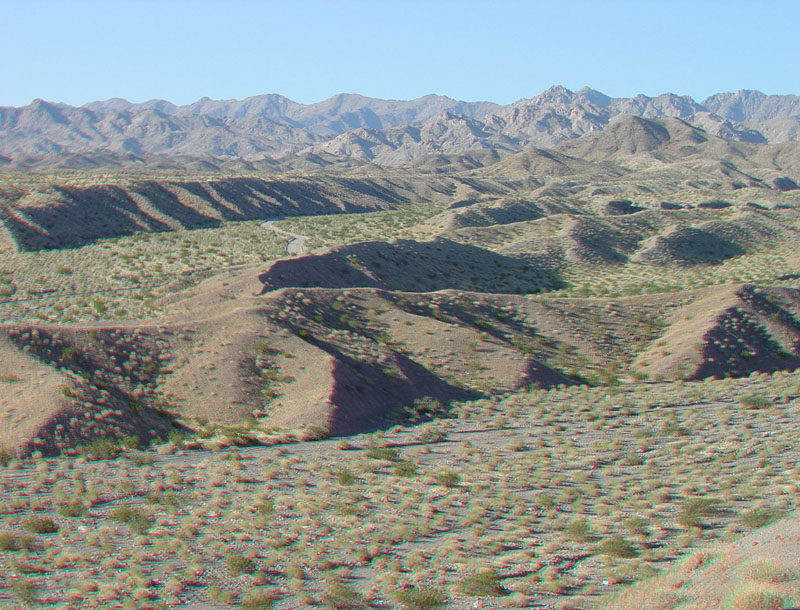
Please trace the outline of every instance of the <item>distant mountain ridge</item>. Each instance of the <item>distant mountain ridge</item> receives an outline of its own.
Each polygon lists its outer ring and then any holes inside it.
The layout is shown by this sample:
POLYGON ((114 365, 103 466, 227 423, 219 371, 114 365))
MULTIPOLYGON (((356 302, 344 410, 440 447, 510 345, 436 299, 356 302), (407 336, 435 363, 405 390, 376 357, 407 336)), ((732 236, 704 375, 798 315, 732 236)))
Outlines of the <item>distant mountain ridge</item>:
POLYGON ((134 104, 118 97, 77 107, 37 100, 25 107, 0 107, 0 166, 12 167, 51 161, 51 155, 93 155, 96 159, 172 157, 228 159, 246 162, 265 162, 301 154, 309 158, 345 158, 382 165, 399 165, 430 154, 456 154, 478 150, 516 152, 532 147, 547 147, 605 129, 627 116, 649 118, 676 117, 715 136, 735 141, 776 143, 800 139, 800 95, 768 95, 752 90, 715 94, 701 102, 671 93, 650 97, 613 98, 587 87, 574 92, 562 86, 554 86, 535 96, 502 106, 488 102, 465 102, 434 94, 407 101, 378 99, 352 94, 340 94, 315 104, 301 104, 274 93, 239 100, 212 100, 206 97, 183 107, 161 99, 134 104))
POLYGON ((267 94, 247 98, 243 100, 215 100, 205 97, 189 105, 177 106, 164 100, 153 100, 139 104, 133 104, 120 98, 86 104, 84 108, 103 113, 111 111, 136 113, 151 108, 166 114, 178 116, 206 116, 222 119, 236 119, 253 116, 263 117, 272 121, 297 128, 303 128, 322 136, 337 135, 356 128, 384 129, 404 125, 419 125, 444 111, 448 111, 471 118, 479 118, 501 107, 490 102, 464 102, 437 95, 428 95, 411 101, 387 100, 367 97, 355 94, 339 94, 321 102, 305 105, 276 94, 267 94))

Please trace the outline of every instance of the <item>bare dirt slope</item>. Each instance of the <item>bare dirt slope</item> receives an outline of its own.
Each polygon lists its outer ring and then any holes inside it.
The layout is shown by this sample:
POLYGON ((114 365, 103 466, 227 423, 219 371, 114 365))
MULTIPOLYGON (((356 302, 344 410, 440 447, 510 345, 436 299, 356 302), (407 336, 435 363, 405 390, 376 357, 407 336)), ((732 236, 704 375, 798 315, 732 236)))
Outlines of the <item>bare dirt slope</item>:
POLYGON ((28 404, 24 428, 18 427, 3 441, 19 448, 55 451, 86 441, 101 432, 113 437, 163 435, 174 425, 196 428, 208 420, 229 427, 246 427, 251 442, 267 441, 272 430, 341 435, 370 429, 412 408, 416 399, 447 401, 485 393, 505 393, 523 388, 626 378, 632 369, 650 377, 699 378, 797 367, 797 291, 747 287, 606 300, 537 298, 450 290, 426 294, 369 289, 289 288, 257 294, 252 278, 239 286, 214 278, 168 305, 168 315, 157 322, 77 325, 66 328, 32 325, 4 327, 3 360, 7 381, 0 385, 0 400, 11 422, 23 399, 28 404), (31 380, 34 373, 42 377, 44 397, 36 400, 31 380))
POLYGON ((765 288, 746 285, 705 290, 684 307, 673 313, 662 336, 637 356, 633 364, 652 376, 663 376, 667 378, 695 378, 741 376, 757 371, 769 371, 796 368, 799 364, 797 349, 800 340, 800 293, 795 289, 765 288))
POLYGON ((171 176, 148 179, 124 174, 116 175, 102 174, 96 177, 72 176, 25 176, 20 179, 12 178, 0 187, 0 220, 4 231, 11 235, 22 250, 72 247, 88 241, 140 232, 158 232, 178 229, 217 226, 222 222, 273 218, 287 216, 352 213, 392 209, 409 202, 436 200, 457 187, 450 181, 416 181, 403 178, 346 178, 326 176, 284 178, 272 176, 171 176))
POLYGON ((698 610, 715 610, 720 608, 795 608, 800 601, 800 572, 797 565, 797 550, 800 545, 800 517, 795 514, 788 518, 748 534, 736 542, 718 544, 688 557, 676 566, 650 580, 643 581, 616 595, 602 607, 612 610, 630 610, 638 608, 653 610, 671 610, 681 608, 690 608, 698 610))

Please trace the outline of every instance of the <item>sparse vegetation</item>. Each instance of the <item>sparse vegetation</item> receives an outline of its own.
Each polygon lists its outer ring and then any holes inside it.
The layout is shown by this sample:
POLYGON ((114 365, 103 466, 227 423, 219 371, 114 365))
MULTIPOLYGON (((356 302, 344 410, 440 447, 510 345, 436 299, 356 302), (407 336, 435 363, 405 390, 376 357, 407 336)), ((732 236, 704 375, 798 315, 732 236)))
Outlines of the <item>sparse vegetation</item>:
MULTIPOLYGON (((783 519, 798 507, 796 435, 798 418, 796 252, 797 218, 777 205, 797 205, 796 194, 743 184, 729 192, 715 156, 696 158, 688 150, 674 164, 666 152, 654 166, 648 157, 575 166, 566 155, 556 177, 533 166, 514 169, 512 153, 483 170, 404 169, 400 178, 369 166, 333 179, 322 172, 313 178, 320 207, 300 207, 305 176, 275 179, 270 197, 250 188, 274 179, 165 174, 149 180, 111 172, 6 176, 2 204, 23 215, 27 192, 57 196, 53 185, 135 194, 131 206, 152 198, 160 184, 178 193, 169 213, 195 214, 197 201, 281 205, 275 193, 283 193, 293 212, 335 211, 343 193, 357 192, 369 213, 313 215, 197 226, 177 216, 169 222, 186 229, 44 245, 52 226, 21 236, 34 249, 0 252, 2 434, 0 504, 3 520, 0 545, 7 572, 0 604, 30 604, 64 588, 64 603, 85 607, 161 607, 198 604, 251 608, 296 607, 433 609, 500 595, 513 607, 599 608, 603 594, 620 595, 615 610, 692 608, 695 580, 726 570, 725 543, 783 519), (292 234, 303 236, 304 248, 333 247, 325 255, 284 257, 292 234), (628 605, 620 588, 637 582, 649 602, 628 605), (776 209, 751 211, 750 198, 776 209), (241 190, 223 197, 216 191, 232 185, 241 190)), ((797 571, 781 562, 737 560, 736 588, 717 593, 729 609, 761 610, 795 603, 797 571)))
POLYGON ((59 527, 55 521, 48 517, 34 516, 26 520, 24 526, 29 531, 36 534, 50 534, 58 532, 59 527))
POLYGON ((409 610, 433 610, 444 606, 447 598, 443 592, 435 588, 423 586, 418 587, 410 586, 393 594, 394 599, 405 608, 409 610))
POLYGON ((481 597, 495 597, 507 594, 506 590, 502 585, 498 573, 493 569, 485 569, 469 575, 462 579, 457 588, 459 592, 467 595, 481 597))

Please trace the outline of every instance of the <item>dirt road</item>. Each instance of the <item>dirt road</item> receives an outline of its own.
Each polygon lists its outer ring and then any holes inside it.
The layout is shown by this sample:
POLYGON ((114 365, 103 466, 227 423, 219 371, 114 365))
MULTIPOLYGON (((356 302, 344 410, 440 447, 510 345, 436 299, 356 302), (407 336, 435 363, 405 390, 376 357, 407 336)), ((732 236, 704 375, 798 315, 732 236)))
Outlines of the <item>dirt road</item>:
POLYGON ((261 223, 261 226, 274 232, 277 234, 293 238, 286 244, 286 253, 290 255, 296 255, 303 254, 306 249, 305 243, 308 238, 304 236, 285 231, 274 226, 275 220, 268 220, 261 223))

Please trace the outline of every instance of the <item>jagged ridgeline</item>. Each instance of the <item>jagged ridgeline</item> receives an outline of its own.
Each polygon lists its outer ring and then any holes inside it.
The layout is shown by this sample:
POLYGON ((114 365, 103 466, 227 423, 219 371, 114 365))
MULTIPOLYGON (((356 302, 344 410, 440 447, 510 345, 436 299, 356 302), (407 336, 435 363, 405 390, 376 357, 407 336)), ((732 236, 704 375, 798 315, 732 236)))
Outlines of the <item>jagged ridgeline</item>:
POLYGON ((96 169, 100 167, 168 169, 190 169, 198 171, 283 171, 370 162, 392 167, 433 154, 464 154, 483 164, 490 157, 533 147, 546 147, 607 128, 627 116, 680 118, 710 134, 734 141, 777 143, 796 140, 800 131, 800 97, 789 95, 766 95, 755 90, 716 94, 700 102, 670 93, 654 97, 613 98, 588 88, 573 92, 557 85, 536 96, 503 106, 487 102, 463 102, 432 94, 412 101, 383 100, 344 94, 307 106, 277 95, 263 95, 240 100, 201 100, 182 107, 160 99, 136 104, 117 98, 76 107, 37 100, 25 107, 0 109, 0 164, 10 168, 96 169))

